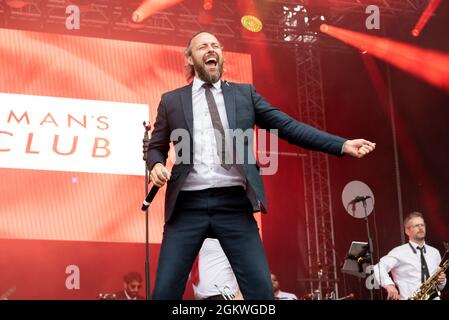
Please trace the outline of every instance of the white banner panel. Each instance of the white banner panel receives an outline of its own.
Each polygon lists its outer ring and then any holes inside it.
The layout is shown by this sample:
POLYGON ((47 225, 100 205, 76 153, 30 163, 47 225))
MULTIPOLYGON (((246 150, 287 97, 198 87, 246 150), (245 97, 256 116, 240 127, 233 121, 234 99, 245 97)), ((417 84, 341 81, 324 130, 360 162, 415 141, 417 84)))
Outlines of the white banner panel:
POLYGON ((77 172, 103 173, 133 175, 144 175, 145 165, 142 159, 142 141, 144 130, 142 123, 149 119, 149 106, 142 104, 50 97, 0 93, 0 167, 11 168, 77 172))

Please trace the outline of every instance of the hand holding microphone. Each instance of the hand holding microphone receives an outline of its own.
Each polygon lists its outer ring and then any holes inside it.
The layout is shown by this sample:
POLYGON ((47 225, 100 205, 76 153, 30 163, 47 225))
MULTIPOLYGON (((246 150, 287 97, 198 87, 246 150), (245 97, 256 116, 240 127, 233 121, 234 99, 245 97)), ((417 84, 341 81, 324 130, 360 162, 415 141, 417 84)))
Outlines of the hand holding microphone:
MULTIPOLYGON (((147 195, 142 205, 141 210, 144 211, 148 208, 151 203, 156 195, 160 187, 162 187, 170 178, 170 174, 163 164, 157 162, 153 167, 150 174, 150 179, 152 183, 153 181, 153 186, 147 195)), ((150 143, 149 132, 151 129, 151 125, 148 123, 147 125, 145 121, 143 123, 145 130, 143 142, 143 160, 147 161, 148 152, 150 143)))
POLYGON ((150 173, 150 178, 152 183, 156 186, 160 188, 161 187, 170 179, 170 173, 165 167, 162 163, 156 163, 153 167, 150 173))
POLYGON ((145 211, 149 206, 153 200, 157 193, 160 187, 161 187, 170 179, 170 175, 169 171, 165 168, 165 166, 160 163, 156 163, 153 167, 150 174, 150 178, 153 183, 153 187, 151 189, 143 202, 141 209, 143 211, 145 211))

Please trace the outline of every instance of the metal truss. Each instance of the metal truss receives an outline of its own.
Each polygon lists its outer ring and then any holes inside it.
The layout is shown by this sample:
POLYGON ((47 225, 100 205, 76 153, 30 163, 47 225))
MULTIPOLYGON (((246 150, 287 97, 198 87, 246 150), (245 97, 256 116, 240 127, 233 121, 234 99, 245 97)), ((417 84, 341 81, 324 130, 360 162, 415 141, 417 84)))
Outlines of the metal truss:
POLYGON ((295 5, 300 4, 305 6, 309 6, 317 8, 327 8, 331 10, 342 11, 357 10, 358 12, 362 9, 363 12, 368 5, 374 5, 378 6, 381 12, 390 13, 409 13, 416 14, 422 10, 428 2, 428 0, 267 0, 267 2, 280 3, 284 5, 295 5))
MULTIPOLYGON (((338 281, 333 222, 328 157, 324 153, 309 151, 303 161, 305 200, 305 207, 308 268, 309 274, 307 279, 300 278, 298 271, 298 280, 307 283, 315 299, 320 299, 326 297, 338 297, 338 281)), ((302 120, 322 130, 326 129, 325 113, 320 55, 319 51, 311 47, 307 48, 296 46, 296 66, 298 101, 298 105, 302 120)))
MULTIPOLYGON (((293 46, 314 34, 318 40, 312 45, 329 49, 342 49, 345 45, 320 33, 317 27, 307 30, 287 26, 285 22, 284 6, 303 5, 320 11, 328 17, 327 23, 338 25, 344 15, 349 14, 366 15, 365 8, 371 4, 377 5, 385 16, 397 18, 409 15, 418 15, 421 11, 427 0, 289 0, 261 0, 259 6, 264 25, 264 37, 262 38, 247 32, 242 33, 240 17, 233 0, 223 0, 214 2, 213 19, 206 25, 201 22, 201 15, 205 14, 197 4, 200 0, 182 2, 158 13, 147 19, 141 24, 134 24, 131 20, 132 13, 137 7, 141 1, 137 0, 93 0, 84 5, 80 5, 81 15, 81 29, 76 31, 78 35, 85 35, 97 34, 101 36, 114 36, 118 38, 147 39, 149 35, 158 36, 167 41, 184 43, 186 37, 199 30, 206 29, 211 30, 221 38, 229 40, 233 43, 250 42, 266 42, 274 45, 293 46), (287 36, 295 41, 285 41, 287 36)), ((65 29, 65 21, 67 17, 65 10, 68 5, 77 1, 63 0, 26 0, 23 8, 13 8, 6 5, 4 1, 0 2, 0 27, 25 28, 42 31, 74 33, 65 29)))
POLYGON ((333 11, 345 12, 354 11, 360 11, 365 12, 365 8, 370 5, 376 5, 380 9, 381 14, 385 14, 395 16, 407 14, 418 14, 424 7, 427 3, 427 0, 327 0, 329 9, 333 11))

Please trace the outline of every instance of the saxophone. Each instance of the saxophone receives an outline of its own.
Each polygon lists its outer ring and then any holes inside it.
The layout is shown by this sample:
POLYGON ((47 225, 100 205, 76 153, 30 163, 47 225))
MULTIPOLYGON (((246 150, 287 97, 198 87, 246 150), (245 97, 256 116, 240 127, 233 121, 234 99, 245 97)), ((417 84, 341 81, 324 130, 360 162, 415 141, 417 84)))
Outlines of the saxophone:
POLYGON ((449 259, 448 259, 437 269, 435 273, 431 274, 433 275, 427 279, 412 295, 409 299, 410 300, 429 300, 429 299, 431 295, 435 290, 439 297, 441 295, 440 291, 438 288, 438 278, 442 271, 443 272, 444 272, 448 269, 449 265, 449 259))
POLYGON ((224 299, 225 300, 234 300, 234 299, 236 296, 228 286, 224 286, 222 291, 215 283, 214 285, 224 299))

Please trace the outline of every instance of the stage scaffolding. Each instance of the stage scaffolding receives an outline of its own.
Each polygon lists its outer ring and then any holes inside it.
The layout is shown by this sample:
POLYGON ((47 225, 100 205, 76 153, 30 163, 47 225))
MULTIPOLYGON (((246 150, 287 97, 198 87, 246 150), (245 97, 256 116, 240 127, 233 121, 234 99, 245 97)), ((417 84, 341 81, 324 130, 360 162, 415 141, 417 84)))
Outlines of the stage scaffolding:
MULTIPOLYGON (((286 34, 301 36, 306 31, 299 26, 287 26, 284 7, 292 9, 299 5, 311 8, 308 13, 323 14, 326 18, 325 22, 334 25, 341 25, 344 21, 345 16, 352 15, 367 16, 365 10, 368 5, 377 5, 382 16, 386 18, 395 18, 407 16, 417 18, 426 4, 426 0, 273 0, 255 0, 263 23, 264 38, 254 36, 249 32, 242 32, 239 13, 234 0, 228 0, 214 1, 214 7, 210 14, 214 16, 207 24, 201 23, 201 16, 208 14, 201 9, 202 0, 191 0, 182 2, 157 13, 138 25, 132 23, 131 18, 132 13, 142 1, 138 0, 27 0, 22 7, 14 7, 7 5, 7 0, 1 0, 0 5, 0 27, 20 28, 44 31, 86 34, 98 34, 104 36, 125 37, 129 39, 144 41, 149 35, 158 36, 166 41, 175 42, 181 40, 183 44, 186 37, 199 30, 206 29, 211 30, 221 38, 230 39, 234 43, 263 41, 275 45, 294 46, 285 39, 286 34), (73 3, 79 3, 81 14, 81 30, 68 32, 65 28, 66 7, 73 3)), ((344 48, 339 42, 319 33, 318 41, 313 45, 333 49, 344 48)))
MULTIPOLYGON (((338 297, 338 277, 336 261, 333 220, 328 158, 327 154, 307 151, 307 157, 303 158, 303 179, 305 194, 305 212, 307 244, 307 265, 309 274, 307 279, 302 279, 298 273, 299 281, 307 282, 309 291, 315 299, 321 299, 333 292, 333 297, 338 297)), ((295 50, 296 56, 296 68, 298 99, 298 106, 302 121, 326 131, 326 125, 320 52, 311 46, 306 47, 296 46, 295 50)))
MULTIPOLYGON (((395 19, 408 17, 417 20, 428 1, 424 0, 260 0, 264 25, 263 29, 265 37, 263 39, 241 31, 240 16, 233 1, 214 1, 213 19, 206 26, 200 22, 201 8, 201 1, 185 1, 155 14, 140 25, 133 24, 131 20, 132 13, 141 1, 133 0, 106 0, 84 1, 81 7, 81 29, 76 31, 68 31, 65 27, 67 5, 78 1, 60 0, 28 0, 22 8, 14 8, 7 5, 5 1, 0 1, 0 27, 69 34, 109 37, 140 41, 147 41, 150 35, 152 39, 157 39, 166 44, 184 44, 186 38, 195 32, 206 28, 212 31, 220 38, 233 44, 238 48, 239 43, 256 43, 262 41, 273 46, 289 46, 295 51, 298 101, 298 106, 302 121, 325 130, 326 124, 320 53, 323 50, 347 51, 352 49, 312 28, 307 30, 286 24, 285 7, 291 8, 300 5, 311 8, 313 12, 325 15, 327 23, 338 26, 346 15, 366 16, 365 10, 368 5, 377 5, 383 17, 395 19), (315 41, 310 41, 310 35, 316 36, 315 41)), ((304 284, 317 300, 333 293, 331 297, 338 298, 338 277, 335 246, 328 156, 317 152, 308 152, 300 158, 303 163, 304 177, 306 229, 307 235, 307 266, 309 271, 308 278, 303 278, 298 274, 298 281, 304 284)))

